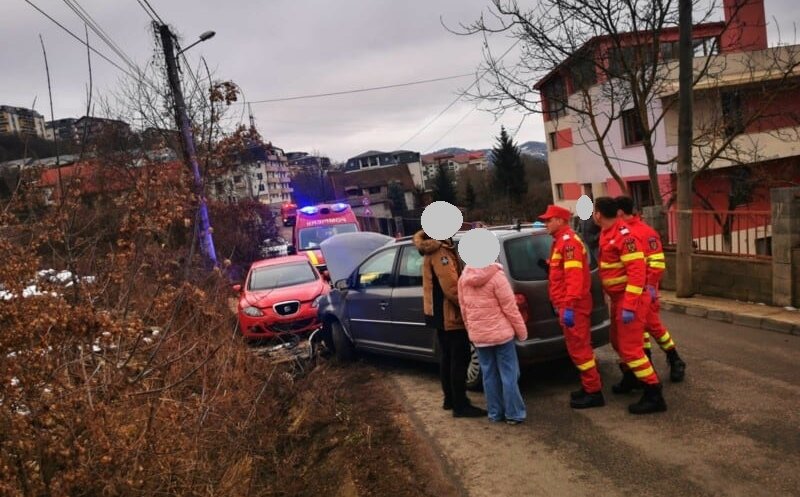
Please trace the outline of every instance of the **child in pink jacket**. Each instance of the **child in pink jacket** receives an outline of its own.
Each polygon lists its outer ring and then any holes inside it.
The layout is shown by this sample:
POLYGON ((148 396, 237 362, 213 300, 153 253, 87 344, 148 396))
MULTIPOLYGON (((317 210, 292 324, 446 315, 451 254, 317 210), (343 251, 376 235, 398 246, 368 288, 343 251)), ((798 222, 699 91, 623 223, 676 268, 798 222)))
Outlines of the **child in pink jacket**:
POLYGON ((470 340, 476 348, 481 368, 489 420, 497 422, 505 419, 508 424, 516 424, 526 419, 526 408, 519 389, 518 382, 520 374, 514 339, 527 340, 527 327, 518 309, 512 289, 501 264, 493 263, 483 268, 466 266, 459 280, 458 287, 458 296, 462 314, 470 340))

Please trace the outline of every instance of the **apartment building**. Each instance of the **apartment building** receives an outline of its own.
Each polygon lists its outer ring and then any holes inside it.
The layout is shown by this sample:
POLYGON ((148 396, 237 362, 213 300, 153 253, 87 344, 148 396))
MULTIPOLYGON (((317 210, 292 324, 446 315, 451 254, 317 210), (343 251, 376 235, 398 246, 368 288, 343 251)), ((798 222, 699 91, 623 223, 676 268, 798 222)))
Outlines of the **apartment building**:
POLYGON ((43 116, 33 109, 9 106, 0 106, 0 134, 12 134, 34 136, 45 138, 46 134, 44 120, 43 116))

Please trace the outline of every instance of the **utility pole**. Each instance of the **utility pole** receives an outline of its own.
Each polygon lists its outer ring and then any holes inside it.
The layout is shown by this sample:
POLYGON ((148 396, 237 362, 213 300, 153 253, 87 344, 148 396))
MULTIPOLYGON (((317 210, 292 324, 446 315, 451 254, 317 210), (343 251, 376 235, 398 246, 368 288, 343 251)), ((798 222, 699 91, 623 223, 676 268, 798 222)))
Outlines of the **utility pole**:
POLYGON ((173 95, 176 124, 181 131, 184 147, 184 156, 191 168, 194 176, 195 191, 199 204, 199 213, 201 228, 199 235, 202 253, 206 256, 212 267, 217 267, 217 260, 206 203, 203 181, 197 159, 193 134, 180 84, 173 42, 173 35, 167 25, 161 24, 159 28, 166 64, 169 84, 173 95))
POLYGON ((692 152, 693 130, 693 59, 692 36, 692 0, 679 0, 679 121, 678 144, 677 185, 677 242, 676 265, 676 297, 685 297, 693 296, 692 279, 692 193, 692 152))

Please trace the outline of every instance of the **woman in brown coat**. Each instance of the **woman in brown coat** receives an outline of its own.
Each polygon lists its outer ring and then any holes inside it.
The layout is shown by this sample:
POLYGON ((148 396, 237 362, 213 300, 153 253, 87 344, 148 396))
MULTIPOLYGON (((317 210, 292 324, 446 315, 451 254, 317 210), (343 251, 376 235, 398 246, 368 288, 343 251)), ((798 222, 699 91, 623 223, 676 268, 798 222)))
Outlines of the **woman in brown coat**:
POLYGON ((423 282, 424 312, 427 325, 437 330, 437 338, 440 355, 440 375, 444 397, 443 409, 448 410, 453 409, 453 417, 483 417, 487 412, 472 405, 466 395, 466 374, 470 359, 469 339, 460 311, 458 297, 458 281, 461 271, 460 259, 456 253, 452 238, 442 241, 431 238, 421 229, 414 237, 415 245, 424 259, 422 270, 423 282))

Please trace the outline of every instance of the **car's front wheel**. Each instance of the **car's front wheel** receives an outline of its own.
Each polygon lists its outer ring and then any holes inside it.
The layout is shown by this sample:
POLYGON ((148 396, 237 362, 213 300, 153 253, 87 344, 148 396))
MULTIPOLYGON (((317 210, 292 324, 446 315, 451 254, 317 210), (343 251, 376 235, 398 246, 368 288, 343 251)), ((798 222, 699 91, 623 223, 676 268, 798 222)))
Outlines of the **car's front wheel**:
POLYGON ((476 349, 472 343, 470 343, 470 360, 467 371, 466 385, 468 390, 473 391, 482 391, 483 387, 481 370, 476 349))
POLYGON ((342 326, 338 321, 334 321, 330 325, 332 339, 334 347, 334 352, 336 357, 339 361, 346 362, 352 361, 355 357, 355 350, 354 346, 350 340, 346 335, 342 326))

